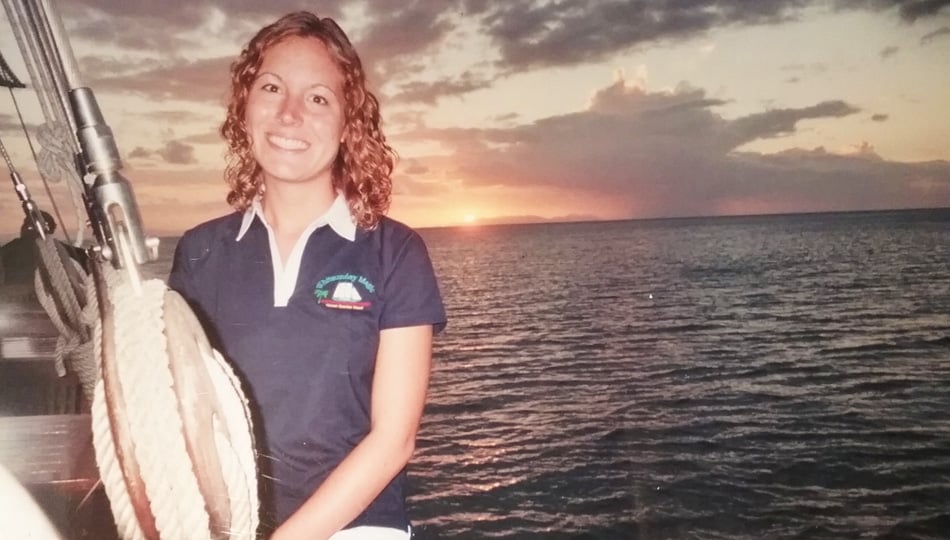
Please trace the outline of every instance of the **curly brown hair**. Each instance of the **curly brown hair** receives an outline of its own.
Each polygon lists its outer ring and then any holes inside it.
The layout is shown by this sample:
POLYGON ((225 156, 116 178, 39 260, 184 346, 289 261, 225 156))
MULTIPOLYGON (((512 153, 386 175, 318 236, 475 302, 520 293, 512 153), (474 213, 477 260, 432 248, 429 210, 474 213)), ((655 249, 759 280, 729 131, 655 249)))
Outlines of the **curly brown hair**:
POLYGON ((344 110, 344 127, 342 141, 332 169, 333 187, 343 194, 358 225, 370 229, 376 226, 381 216, 388 210, 391 200, 392 183, 391 178, 395 156, 380 128, 379 100, 366 87, 365 74, 358 54, 341 28, 330 18, 320 18, 310 12, 298 11, 284 16, 259 31, 249 42, 231 66, 231 86, 226 119, 220 130, 228 145, 225 178, 230 188, 226 202, 239 211, 245 211, 262 191, 262 170, 251 152, 251 142, 245 126, 245 115, 250 88, 257 76, 266 53, 272 46, 290 37, 310 37, 318 39, 326 45, 343 76, 344 110))

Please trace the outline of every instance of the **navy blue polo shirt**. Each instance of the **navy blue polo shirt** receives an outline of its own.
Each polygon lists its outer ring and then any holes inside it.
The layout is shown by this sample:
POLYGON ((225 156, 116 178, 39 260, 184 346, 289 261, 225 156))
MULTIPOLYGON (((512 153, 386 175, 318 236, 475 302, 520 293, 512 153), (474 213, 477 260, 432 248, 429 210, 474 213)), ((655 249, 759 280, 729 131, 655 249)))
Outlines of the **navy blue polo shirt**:
MULTIPOLYGON (((302 504, 369 431, 371 386, 381 329, 432 324, 438 332, 445 324, 446 316, 429 256, 421 237, 403 223, 384 217, 374 230, 355 229, 350 240, 330 226, 318 226, 305 240, 296 281, 284 307, 275 292, 275 270, 267 228, 260 217, 236 213, 201 224, 185 233, 177 246, 169 284, 191 303, 213 343, 234 366, 243 383, 254 417, 264 515, 262 522, 282 523, 302 504)), ((401 472, 350 526, 371 525, 404 529, 409 525, 405 510, 405 471, 401 472)))

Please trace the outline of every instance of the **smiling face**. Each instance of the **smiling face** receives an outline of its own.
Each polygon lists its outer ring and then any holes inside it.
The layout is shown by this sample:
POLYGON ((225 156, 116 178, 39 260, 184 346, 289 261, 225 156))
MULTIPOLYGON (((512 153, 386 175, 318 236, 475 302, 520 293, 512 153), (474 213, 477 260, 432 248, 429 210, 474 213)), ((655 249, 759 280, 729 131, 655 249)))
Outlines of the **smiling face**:
POLYGON ((313 182, 332 192, 332 167, 338 152, 344 127, 344 108, 343 77, 330 52, 322 41, 314 38, 290 37, 272 46, 265 54, 257 77, 251 85, 248 95, 245 116, 246 129, 251 141, 251 151, 262 170, 264 186, 282 182, 301 183, 313 182))

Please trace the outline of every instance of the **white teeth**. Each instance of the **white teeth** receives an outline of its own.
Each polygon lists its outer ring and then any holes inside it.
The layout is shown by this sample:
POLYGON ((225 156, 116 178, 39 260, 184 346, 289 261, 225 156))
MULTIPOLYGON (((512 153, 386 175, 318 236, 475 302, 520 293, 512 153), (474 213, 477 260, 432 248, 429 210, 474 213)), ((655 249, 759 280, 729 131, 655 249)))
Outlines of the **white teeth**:
POLYGON ((275 135, 268 135, 268 141, 279 148, 287 150, 301 150, 307 148, 308 144, 304 141, 282 137, 275 135))

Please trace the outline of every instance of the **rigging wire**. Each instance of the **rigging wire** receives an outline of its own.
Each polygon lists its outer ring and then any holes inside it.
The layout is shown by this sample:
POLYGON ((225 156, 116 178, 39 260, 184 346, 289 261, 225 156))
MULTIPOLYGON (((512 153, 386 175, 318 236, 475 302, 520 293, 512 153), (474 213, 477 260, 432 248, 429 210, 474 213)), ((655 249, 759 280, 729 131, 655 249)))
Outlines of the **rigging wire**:
MULTIPOLYGON (((13 87, 9 85, 8 89, 23 132, 34 161, 38 165, 38 157, 31 137, 27 128, 20 108, 13 91, 13 87)), ((65 224, 62 214, 47 179, 41 173, 40 177, 57 222, 61 224, 65 224)), ((3 155, 9 169, 13 172, 16 171, 5 148, 3 148, 3 155)), ((66 226, 59 227, 68 244, 73 244, 72 239, 66 226)), ((0 147, 2 147, 2 139, 0 139, 0 147)), ((3 56, 0 56, 1 61, 3 56)))
POLYGON ((22 28, 33 28, 36 32, 13 32, 43 115, 46 121, 39 129, 38 138, 40 142, 39 152, 33 145, 15 98, 14 103, 34 159, 55 213, 68 242, 73 244, 49 185, 62 179, 64 175, 73 206, 76 210, 76 244, 81 244, 85 225, 85 205, 81 191, 83 181, 76 167, 76 159, 79 147, 75 134, 75 122, 66 96, 70 75, 63 66, 66 53, 74 65, 71 48, 62 53, 57 47, 64 47, 58 41, 50 23, 59 21, 50 21, 35 3, 3 0, 3 4, 11 25, 22 28))

